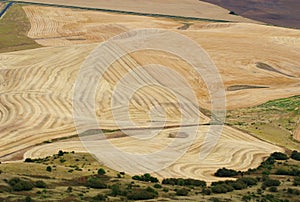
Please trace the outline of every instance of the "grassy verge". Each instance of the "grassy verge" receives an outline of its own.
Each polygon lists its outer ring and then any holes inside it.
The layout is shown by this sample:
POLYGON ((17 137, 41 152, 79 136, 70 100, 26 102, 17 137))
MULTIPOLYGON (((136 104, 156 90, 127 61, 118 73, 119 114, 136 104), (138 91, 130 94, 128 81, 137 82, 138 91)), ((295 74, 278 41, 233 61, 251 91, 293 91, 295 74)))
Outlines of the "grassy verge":
POLYGON ((26 36, 30 28, 30 23, 24 11, 20 5, 13 5, 7 12, 0 21, 0 53, 4 52, 8 52, 21 50, 30 49, 41 47, 41 46, 37 44, 34 40, 26 36))
POLYGON ((253 107, 234 110, 227 112, 227 119, 226 121, 228 124, 248 132, 261 139, 278 145, 292 150, 299 150, 300 146, 299 142, 293 139, 293 134, 296 129, 298 123, 300 119, 300 96, 296 96, 292 97, 286 98, 270 101, 261 105, 253 107))

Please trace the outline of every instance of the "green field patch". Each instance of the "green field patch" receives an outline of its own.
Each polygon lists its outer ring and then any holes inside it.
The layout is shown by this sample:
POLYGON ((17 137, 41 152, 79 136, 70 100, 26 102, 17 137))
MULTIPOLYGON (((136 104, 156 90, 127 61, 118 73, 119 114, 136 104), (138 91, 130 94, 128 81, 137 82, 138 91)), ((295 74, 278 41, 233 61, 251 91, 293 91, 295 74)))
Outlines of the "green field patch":
POLYGON ((300 120, 300 96, 294 96, 292 97, 279 99, 267 102, 263 104, 257 106, 246 108, 231 110, 227 112, 227 118, 226 122, 228 124, 248 132, 252 134, 261 139, 292 150, 299 150, 300 146, 299 142, 293 139, 293 135, 295 131, 300 120))
POLYGON ((5 14, 0 21, 0 53, 7 52, 17 51, 20 50, 31 49, 41 47, 40 45, 36 43, 33 39, 27 37, 27 34, 30 29, 30 23, 24 11, 20 5, 12 5, 5 14))

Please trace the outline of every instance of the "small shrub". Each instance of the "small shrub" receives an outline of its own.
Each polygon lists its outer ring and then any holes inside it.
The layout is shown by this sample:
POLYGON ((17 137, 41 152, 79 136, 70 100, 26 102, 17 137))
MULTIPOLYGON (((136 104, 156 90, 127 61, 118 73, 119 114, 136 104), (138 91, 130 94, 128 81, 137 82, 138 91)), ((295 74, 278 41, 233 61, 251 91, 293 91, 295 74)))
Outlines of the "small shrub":
POLYGON ((27 202, 32 202, 33 201, 31 197, 30 196, 26 196, 24 201, 27 202))
POLYGON ((262 186, 269 187, 275 186, 279 186, 281 184, 279 180, 271 179, 267 179, 267 180, 263 182, 262 186))
POLYGON ((59 156, 63 156, 64 154, 65 153, 61 150, 59 150, 58 155, 59 156))
POLYGON ((241 178, 240 178, 236 181, 240 181, 244 183, 248 186, 252 186, 257 185, 258 180, 256 178, 248 177, 243 177, 241 178))
POLYGON ((294 186, 300 186, 300 177, 295 177, 293 183, 294 186))
POLYGON ((40 180, 39 180, 35 182, 35 187, 40 188, 46 188, 46 183, 44 181, 40 180))
POLYGON ((142 200, 153 199, 157 197, 158 195, 158 193, 154 190, 150 190, 149 187, 146 189, 135 189, 128 193, 127 195, 127 199, 132 200, 142 200))
POLYGON ((127 191, 118 184, 113 184, 111 187, 111 195, 114 196, 120 195, 121 196, 125 196, 127 195, 127 191))
POLYGON ((67 189, 68 194, 69 193, 72 192, 73 189, 70 185, 67 189))
POLYGON ((185 188, 181 188, 176 190, 176 195, 179 196, 187 196, 189 192, 189 190, 185 188))
POLYGON ((300 195, 300 190, 289 188, 287 190, 288 195, 289 194, 296 195, 300 195))
POLYGON ((51 166, 47 166, 46 169, 46 171, 51 172, 52 171, 52 167, 51 166))
POLYGON ((98 175, 104 175, 106 173, 104 169, 102 168, 98 169, 98 173, 97 171, 98 175))
POLYGON ((211 195, 211 190, 207 188, 203 188, 205 189, 202 189, 202 193, 205 195, 211 195))
POLYGON ((30 158, 26 158, 24 162, 35 162, 30 158))
POLYGON ((234 190, 232 186, 225 184, 218 184, 218 185, 211 187, 211 191, 214 193, 225 193, 230 192, 234 190))
POLYGON ((163 187, 159 184, 154 184, 154 186, 152 187, 159 189, 163 187))
POLYGON ((239 15, 233 11, 230 11, 229 14, 232 15, 239 15))
POLYGON ((278 190, 276 186, 271 186, 268 190, 271 192, 278 192, 278 190))
POLYGON ((103 189, 108 187, 107 186, 100 178, 94 177, 90 177, 87 181, 86 186, 87 184, 87 187, 99 189, 103 189))
POLYGON ((94 199, 92 200, 99 201, 105 201, 107 197, 107 196, 102 194, 98 194, 92 198, 94 199))

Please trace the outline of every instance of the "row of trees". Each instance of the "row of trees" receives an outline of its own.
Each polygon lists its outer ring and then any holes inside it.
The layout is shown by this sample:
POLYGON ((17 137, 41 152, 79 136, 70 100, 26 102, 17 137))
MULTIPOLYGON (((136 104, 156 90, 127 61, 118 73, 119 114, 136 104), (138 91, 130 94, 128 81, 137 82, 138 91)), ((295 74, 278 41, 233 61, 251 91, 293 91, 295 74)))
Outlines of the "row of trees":
POLYGON ((167 179, 163 179, 162 184, 176 185, 181 186, 195 186, 204 187, 206 186, 206 182, 201 180, 192 179, 188 178, 190 179, 176 178, 165 178, 167 179))

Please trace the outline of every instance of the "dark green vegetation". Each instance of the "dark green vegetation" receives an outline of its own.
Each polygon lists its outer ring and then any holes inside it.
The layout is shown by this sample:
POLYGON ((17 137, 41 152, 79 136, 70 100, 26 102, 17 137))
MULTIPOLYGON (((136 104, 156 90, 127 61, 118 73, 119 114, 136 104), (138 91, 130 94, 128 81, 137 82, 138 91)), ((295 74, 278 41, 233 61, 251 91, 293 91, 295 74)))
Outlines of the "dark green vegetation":
POLYGON ((20 50, 31 49, 35 48, 40 47, 34 40, 27 37, 27 32, 29 31, 30 27, 30 23, 24 11, 20 5, 14 5, 12 6, 11 6, 3 17, 0 21, 0 53, 3 52, 8 52, 20 50))
POLYGON ((28 201, 32 200, 37 201, 116 201, 145 200, 152 199, 152 201, 162 200, 199 201, 289 201, 297 201, 300 194, 300 161, 291 158, 299 154, 296 150, 288 155, 280 152, 275 152, 268 157, 258 168, 249 170, 245 172, 237 171, 226 168, 221 168, 216 171, 216 175, 221 175, 226 178, 208 185, 203 181, 194 179, 172 178, 168 178, 160 180, 150 174, 138 175, 132 177, 127 175, 123 172, 117 172, 100 165, 91 155, 78 153, 58 151, 58 153, 52 156, 36 159, 27 159, 22 163, 0 164, 0 201, 28 201), (228 179, 226 176, 234 174, 234 178, 228 179))
POLYGON ((253 107, 246 108, 233 110, 227 112, 227 124, 231 125, 238 128, 250 133, 259 138, 266 141, 273 143, 291 150, 300 150, 300 143, 293 139, 293 135, 296 129, 300 119, 300 96, 295 96, 293 97, 279 99, 267 102, 263 104, 253 107))
POLYGON ((140 176, 136 175, 132 177, 132 179, 140 181, 151 182, 158 182, 158 179, 157 178, 150 175, 151 174, 146 173, 146 174, 140 176))

